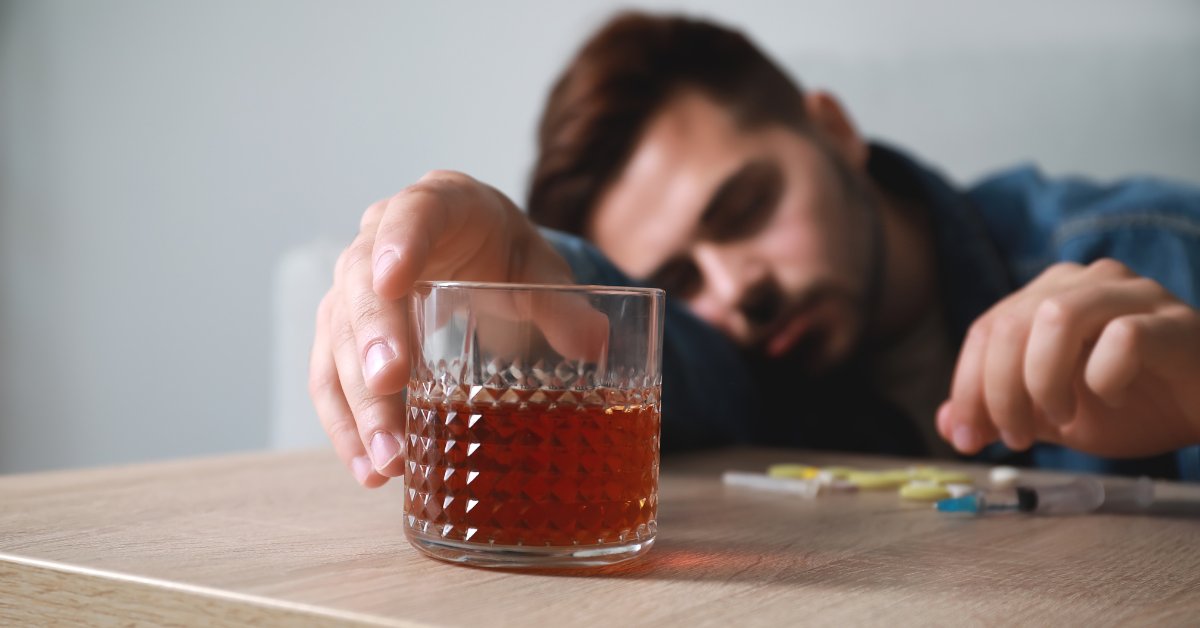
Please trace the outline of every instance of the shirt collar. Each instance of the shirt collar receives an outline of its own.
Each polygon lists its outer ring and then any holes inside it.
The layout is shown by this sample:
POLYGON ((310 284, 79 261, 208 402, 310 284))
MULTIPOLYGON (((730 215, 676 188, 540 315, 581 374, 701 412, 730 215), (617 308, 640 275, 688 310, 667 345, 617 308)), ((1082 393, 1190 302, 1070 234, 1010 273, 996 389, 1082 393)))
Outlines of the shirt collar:
POLYGON ((939 276, 940 293, 949 331, 954 339, 961 340, 972 322, 989 308, 1015 289, 1014 282, 976 206, 965 193, 953 187, 947 179, 896 149, 881 143, 871 143, 867 169, 872 179, 890 194, 925 208, 930 212, 939 276))

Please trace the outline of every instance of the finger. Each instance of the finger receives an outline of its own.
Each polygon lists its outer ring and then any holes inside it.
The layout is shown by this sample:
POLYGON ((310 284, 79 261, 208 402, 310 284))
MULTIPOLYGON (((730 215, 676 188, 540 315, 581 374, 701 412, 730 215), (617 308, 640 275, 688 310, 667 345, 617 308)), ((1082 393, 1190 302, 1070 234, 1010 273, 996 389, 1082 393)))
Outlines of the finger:
POLYGON ((610 335, 610 323, 607 316, 594 308, 580 294, 564 293, 550 293, 542 296, 533 307, 533 319, 551 346, 566 359, 598 363, 607 352, 610 335))
POLYGON ((947 400, 941 403, 935 415, 935 425, 939 434, 946 442, 953 442, 953 421, 951 415, 951 402, 947 400))
POLYGON ((402 472, 402 456, 404 404, 402 394, 376 394, 369 389, 363 378, 362 359, 358 347, 358 341, 350 322, 344 295, 337 295, 331 298, 330 307, 332 353, 339 382, 353 416, 360 441, 369 456, 375 472, 384 476, 395 476, 402 472))
POLYGON ((1092 392, 1112 408, 1124 405, 1126 391, 1142 369, 1148 353, 1162 352, 1160 340, 1171 324, 1162 316, 1151 314, 1138 314, 1115 318, 1105 326, 1085 368, 1085 383, 1092 392))
POLYGON ((372 471, 372 466, 360 439, 355 423, 338 378, 330 341, 330 293, 322 299, 318 309, 316 329, 310 360, 309 393, 322 425, 330 439, 338 456, 351 472, 359 483, 367 487, 380 486, 386 479, 372 471))
MULTIPOLYGON (((460 304, 467 307, 478 331, 477 336, 489 351, 495 353, 511 353, 530 343, 531 333, 535 333, 559 355, 566 360, 599 363, 607 352, 610 339, 609 317, 591 304, 586 293, 574 286, 557 286, 541 290, 525 289, 525 284, 491 284, 490 289, 482 288, 451 292, 467 299, 460 304)), ((641 306, 643 299, 626 304, 625 318, 650 323, 658 318, 658 303, 650 304, 646 311, 634 312, 627 309, 641 306)), ((440 306, 421 313, 427 323, 432 320, 437 330, 451 317, 451 309, 443 299, 440 306), (437 319, 427 318, 436 312, 437 319)), ((426 294, 423 288, 416 288, 419 294, 426 294)))
POLYGON ((1070 422, 1075 416, 1074 380, 1081 374, 1090 345, 1094 344, 1107 323, 1119 316, 1150 311, 1162 296, 1163 289, 1149 279, 1135 279, 1086 286, 1047 298, 1038 307, 1030 334, 1024 368, 1024 375, 1035 406, 1042 408, 1050 422, 1061 425, 1070 422))
MULTIPOLYGON (((596 363, 607 350, 611 331, 608 317, 591 305, 583 294, 570 291, 539 294, 530 304, 529 316, 534 320, 550 345, 564 358, 596 363)), ((543 241, 529 243, 533 254, 528 258, 520 271, 530 281, 536 283, 561 283, 570 278, 570 271, 564 260, 543 241)), ((657 318, 658 314, 656 310, 642 313, 650 320, 657 318)), ((633 299, 629 306, 633 307, 647 302, 639 299, 633 299)), ((661 304, 655 299, 650 307, 661 308, 661 304)))
MULTIPOLYGON (((565 359, 595 363, 600 361, 607 351, 610 338, 610 323, 608 317, 589 303, 585 294, 574 290, 530 292, 514 303, 518 317, 531 320, 552 348, 565 359)), ((629 319, 636 319, 633 313, 628 312, 629 319)), ((655 312, 647 312, 644 316, 653 316, 655 312)))
POLYGON ((435 171, 424 176, 421 180, 390 199, 375 232, 371 257, 374 271, 373 290, 383 298, 398 299, 407 294, 418 279, 455 279, 459 270, 470 269, 470 279, 477 281, 508 281, 509 261, 506 256, 506 234, 496 232, 504 220, 505 212, 499 208, 501 197, 470 177, 454 172, 435 171))
POLYGON ((1113 258, 1101 258, 1092 262, 1084 269, 1086 275, 1092 278, 1113 280, 1133 278, 1137 276, 1130 268, 1123 263, 1113 258))
POLYGON ((964 454, 973 454, 998 437, 988 417, 984 402, 982 385, 984 352, 986 348, 987 334, 985 324, 977 323, 971 327, 959 356, 952 384, 948 425, 950 441, 958 451, 964 454))
POLYGON ((1024 372, 1025 350, 1030 326, 1026 312, 1028 305, 1022 301, 1013 304, 1005 311, 994 318, 984 354, 983 379, 984 396, 988 414, 1008 447, 1016 451, 1027 449, 1033 443, 1034 431, 1032 404, 1025 383, 1024 372))
POLYGON ((373 271, 370 264, 373 240, 364 234, 359 236, 343 254, 344 259, 337 279, 343 296, 343 302, 348 309, 348 323, 353 333, 357 358, 362 379, 374 395, 393 395, 402 392, 408 381, 409 371, 409 357, 407 348, 408 298, 384 299, 375 292, 373 286, 373 271))

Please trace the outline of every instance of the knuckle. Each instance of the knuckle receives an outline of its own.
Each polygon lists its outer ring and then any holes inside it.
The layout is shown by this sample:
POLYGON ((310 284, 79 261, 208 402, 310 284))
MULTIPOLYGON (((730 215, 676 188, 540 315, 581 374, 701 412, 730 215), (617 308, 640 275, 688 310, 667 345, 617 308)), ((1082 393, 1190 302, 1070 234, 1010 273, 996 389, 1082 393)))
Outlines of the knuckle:
POLYGON ((1133 353, 1143 342, 1143 332, 1141 326, 1135 321, 1128 317, 1121 317, 1110 322, 1105 330, 1120 353, 1133 353))
POLYGON ((373 238, 360 233, 339 255, 335 267, 335 277, 343 277, 356 269, 360 265, 371 258, 373 246, 373 238))
POLYGON ((343 323, 344 324, 336 324, 335 327, 332 340, 335 352, 342 353, 349 351, 357 355, 357 343, 355 331, 351 325, 343 323))
POLYGON ((1173 299, 1173 296, 1158 282, 1150 278, 1141 276, 1136 276, 1128 280, 1136 292, 1145 294, 1153 300, 1173 299))
POLYGON ((1052 296, 1046 298, 1037 308, 1035 315, 1036 323, 1058 327, 1063 327, 1069 325, 1071 321, 1077 318, 1080 313, 1077 307, 1068 300, 1060 296, 1052 296))
POLYGON ((328 396, 335 392, 340 386, 335 374, 324 370, 314 370, 310 372, 308 380, 308 391, 310 398, 315 402, 328 396))
MULTIPOLYGON (((343 278, 350 274, 359 270, 363 264, 370 261, 373 253, 373 239, 360 233, 339 256, 335 268, 335 278, 343 278)), ((370 272, 371 265, 367 264, 368 272, 370 272)))
POLYGON ((330 422, 327 429, 328 435, 333 442, 350 441, 359 440, 359 430, 352 416, 344 416, 330 422))
POLYGON ((350 305, 351 311, 351 320, 353 327, 360 329, 374 324, 384 314, 384 309, 378 298, 374 293, 364 293, 352 297, 350 305))
POLYGON ((982 317, 971 324, 968 330, 967 335, 969 341, 978 342, 985 342, 990 336, 993 324, 993 317, 982 317))
POLYGON ((1097 275, 1104 277, 1130 277, 1134 274, 1130 268, 1123 263, 1113 258, 1101 258, 1091 262, 1088 266, 1088 270, 1097 275))
POLYGON ((389 397, 372 394, 362 383, 355 386, 356 391, 355 400, 350 404, 357 421, 357 429, 360 434, 367 435, 385 427, 386 420, 389 415, 389 397))
POLYGON ((360 231, 367 230, 373 224, 377 223, 386 210, 390 199, 382 199, 370 205, 364 211, 360 219, 359 227, 360 231))
POLYGON ((350 245, 343 249, 336 259, 334 271, 335 279, 344 276, 346 270, 353 245, 353 243, 350 245))
POLYGON ((997 314, 991 322, 990 335, 1002 340, 1012 340, 1023 334, 1026 324, 1023 318, 1018 314, 1011 312, 1002 312, 997 314))
POLYGON ((435 169, 427 172, 418 180, 422 182, 433 181, 441 181, 458 183, 462 183, 470 178, 463 173, 458 171, 445 169, 435 169))
POLYGON ((428 180, 424 179, 407 187, 399 193, 398 197, 402 199, 404 205, 402 211, 407 212, 416 212, 437 211, 445 204, 447 197, 453 189, 446 184, 446 180, 428 180))
POLYGON ((322 326, 327 325, 331 318, 331 312, 333 296, 332 288, 324 294, 318 304, 316 312, 317 325, 322 326))
POLYGON ((1181 302, 1177 302, 1165 309, 1164 314, 1177 320, 1187 328, 1200 332, 1200 310, 1194 308, 1181 302))
POLYGON ((1054 263, 1043 272, 1043 276, 1061 276, 1076 273, 1084 268, 1082 265, 1075 262, 1066 261, 1054 263))

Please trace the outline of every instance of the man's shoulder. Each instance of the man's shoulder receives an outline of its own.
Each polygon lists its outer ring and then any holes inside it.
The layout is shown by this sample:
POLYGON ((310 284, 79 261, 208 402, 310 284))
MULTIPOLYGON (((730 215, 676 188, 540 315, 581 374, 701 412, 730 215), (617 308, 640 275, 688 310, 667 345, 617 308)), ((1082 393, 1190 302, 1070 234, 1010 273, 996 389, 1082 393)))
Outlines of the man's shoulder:
POLYGON ((979 211, 1018 285, 1023 285, 1054 262, 1068 261, 1086 264, 1103 257, 1119 259, 1141 275, 1156 279, 1178 296, 1194 305, 1200 302, 1200 186, 1150 177, 1132 177, 1110 182, 1100 182, 1080 177, 1048 178, 1035 167, 1025 166, 992 175, 969 189, 968 194, 979 211))
POLYGON ((1056 240, 1087 231, 1122 228, 1200 229, 1200 185, 1146 176, 1138 176, 1109 181, 1103 181, 1077 176, 1048 177, 1034 165, 1023 165, 996 173, 983 179, 968 189, 968 194, 989 220, 1024 220, 1053 231, 1056 240))

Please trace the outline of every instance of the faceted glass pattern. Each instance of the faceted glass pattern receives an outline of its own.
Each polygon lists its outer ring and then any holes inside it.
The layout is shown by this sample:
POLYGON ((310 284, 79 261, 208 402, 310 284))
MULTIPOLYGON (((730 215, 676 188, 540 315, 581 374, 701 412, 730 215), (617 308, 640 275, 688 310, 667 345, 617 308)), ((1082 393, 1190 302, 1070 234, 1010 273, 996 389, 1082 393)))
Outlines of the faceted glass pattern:
POLYGON ((656 528, 659 425, 658 389, 572 391, 499 389, 476 386, 437 387, 431 396, 415 381, 410 391, 407 421, 406 524, 413 531, 451 541, 510 546, 586 546, 651 540, 656 528))
POLYGON ((436 558, 482 566, 531 567, 600 565, 634 558, 651 548, 657 531, 663 291, 629 288, 428 282, 416 284, 412 298, 410 356, 413 367, 408 389, 405 422, 405 533, 416 548, 436 558))

